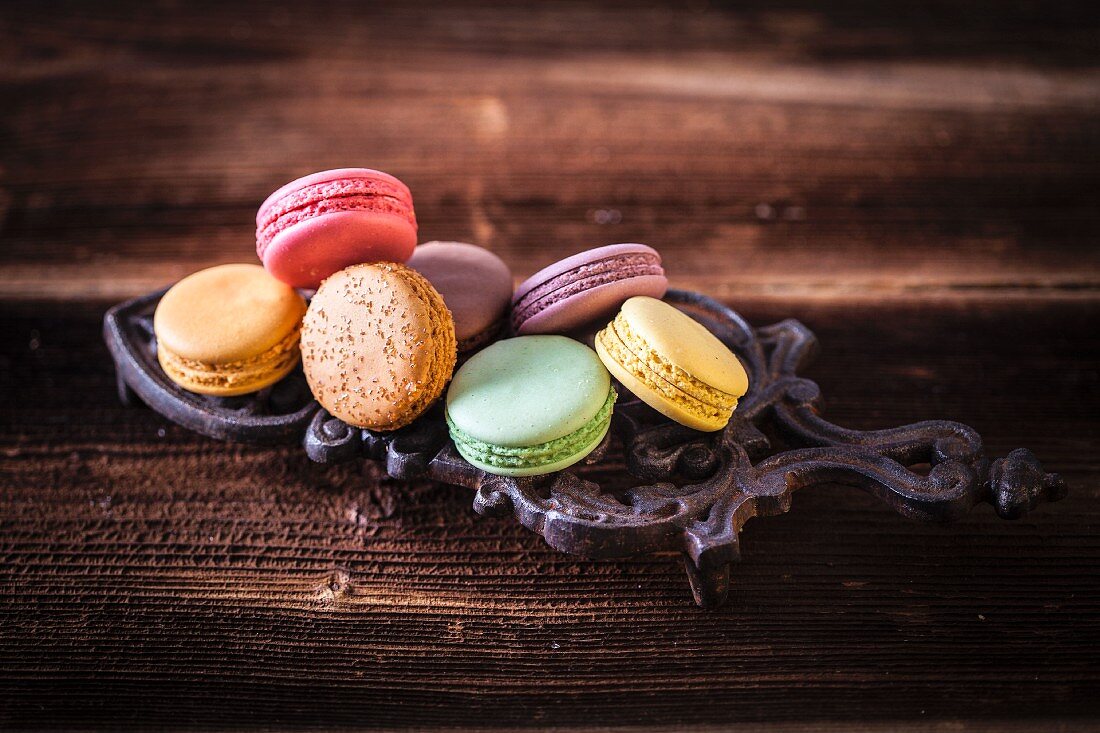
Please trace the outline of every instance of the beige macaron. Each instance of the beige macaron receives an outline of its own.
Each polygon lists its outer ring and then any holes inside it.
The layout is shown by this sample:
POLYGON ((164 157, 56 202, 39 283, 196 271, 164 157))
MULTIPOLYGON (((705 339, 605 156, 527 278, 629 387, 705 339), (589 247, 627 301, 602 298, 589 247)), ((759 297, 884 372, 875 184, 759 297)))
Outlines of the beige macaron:
POLYGON ((397 263, 371 263, 351 266, 332 275, 321 284, 305 316, 301 340, 304 371, 314 397, 332 415, 353 426, 383 431, 404 427, 425 411, 442 393, 453 372, 456 360, 456 340, 453 320, 439 293, 416 271, 397 263))

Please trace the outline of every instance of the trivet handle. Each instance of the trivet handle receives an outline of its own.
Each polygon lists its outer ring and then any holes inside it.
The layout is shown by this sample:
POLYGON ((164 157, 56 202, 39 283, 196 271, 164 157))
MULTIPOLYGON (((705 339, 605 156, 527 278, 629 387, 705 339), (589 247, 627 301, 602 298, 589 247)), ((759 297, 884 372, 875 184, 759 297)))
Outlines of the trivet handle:
POLYGON ((774 493, 785 490, 792 491, 818 484, 835 483, 859 487, 879 497, 904 516, 920 520, 948 521, 958 518, 977 503, 989 502, 1005 520, 1017 518, 1043 501, 1057 501, 1066 495, 1065 483, 1058 474, 1044 472, 1041 465, 1030 451, 1020 448, 990 464, 982 458, 972 463, 956 460, 936 462, 927 475, 918 474, 892 458, 852 446, 827 446, 789 451, 762 461, 755 466, 756 480, 763 492, 774 493))
POLYGON ((741 525, 751 517, 779 514, 789 510, 791 492, 819 485, 838 484, 862 488, 885 502, 905 517, 929 521, 949 521, 964 515, 973 505, 988 501, 1002 518, 1015 519, 1043 501, 1056 501, 1066 496, 1066 485, 1058 474, 1045 473, 1036 457, 1027 449, 1018 449, 991 464, 983 459, 974 466, 959 460, 944 460, 934 464, 927 475, 917 474, 893 459, 858 446, 835 445, 791 450, 736 471, 733 477, 739 488, 733 499, 713 506, 705 522, 693 523, 684 530, 689 544, 684 554, 685 568, 695 601, 700 607, 715 607, 724 604, 730 588, 729 561, 738 557, 735 550, 741 525))
POLYGON ((986 492, 985 496, 1003 519, 1015 519, 1034 508, 1043 501, 1052 502, 1061 500, 1067 496, 1068 490, 1065 482, 1058 473, 1045 473, 1041 464, 1031 451, 1020 447, 1007 456, 996 460, 990 465, 984 485, 986 492))

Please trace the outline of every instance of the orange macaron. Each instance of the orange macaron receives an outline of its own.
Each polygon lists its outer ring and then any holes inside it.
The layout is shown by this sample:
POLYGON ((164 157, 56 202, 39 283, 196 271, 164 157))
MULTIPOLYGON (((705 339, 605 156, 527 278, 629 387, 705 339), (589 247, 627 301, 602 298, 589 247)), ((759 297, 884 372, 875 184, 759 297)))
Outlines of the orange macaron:
POLYGON ((258 264, 227 264, 199 271, 181 280, 164 294, 155 310, 154 321, 158 361, 169 379, 188 391, 215 396, 233 396, 255 392, 280 380, 296 366, 299 360, 299 331, 307 304, 294 289, 272 277, 258 264))

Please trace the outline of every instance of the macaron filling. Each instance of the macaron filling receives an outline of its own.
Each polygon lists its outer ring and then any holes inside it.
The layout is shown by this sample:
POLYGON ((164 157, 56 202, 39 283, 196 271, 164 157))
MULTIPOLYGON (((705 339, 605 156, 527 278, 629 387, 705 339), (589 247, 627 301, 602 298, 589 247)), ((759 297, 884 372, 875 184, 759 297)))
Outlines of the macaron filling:
POLYGON ((257 247, 261 258, 265 249, 278 234, 299 223, 325 214, 352 211, 367 211, 392 214, 403 218, 416 227, 415 216, 408 193, 399 186, 383 179, 343 179, 308 185, 282 196, 262 211, 257 224, 257 247))
POLYGON ((516 447, 496 445, 478 440, 454 424, 448 411, 446 418, 450 433, 460 454, 475 464, 479 463, 502 469, 530 469, 564 461, 586 449, 591 450, 603 437, 609 429, 614 404, 618 395, 612 387, 609 391, 605 402, 589 422, 567 435, 537 445, 516 447))
POLYGON ((665 359, 655 351, 632 329, 621 312, 608 326, 597 334, 597 341, 623 368, 644 383, 674 402, 690 404, 693 412, 717 420, 727 420, 736 407, 739 396, 722 391, 704 383, 665 359))
POLYGON ((522 295, 513 307, 513 325, 517 328, 526 320, 549 307, 566 299, 603 285, 635 277, 654 276, 664 277, 664 272, 659 256, 654 253, 639 252, 635 253, 619 254, 594 262, 585 264, 554 277, 538 285, 522 295))
POLYGON ((290 372, 297 363, 300 356, 299 347, 300 327, 295 329, 277 344, 264 353, 247 359, 220 363, 214 363, 186 358, 159 344, 157 354, 159 363, 172 379, 194 391, 215 390, 220 394, 245 393, 274 383, 290 372))

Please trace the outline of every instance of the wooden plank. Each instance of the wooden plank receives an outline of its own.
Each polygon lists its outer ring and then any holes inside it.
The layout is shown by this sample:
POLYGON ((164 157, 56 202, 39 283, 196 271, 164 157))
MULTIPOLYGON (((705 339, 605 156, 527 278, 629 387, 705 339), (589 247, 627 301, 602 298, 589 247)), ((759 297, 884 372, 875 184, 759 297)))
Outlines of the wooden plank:
POLYGON ((357 725, 688 725, 771 719, 812 728, 853 718, 903 720, 1088 715, 1100 677, 1094 651, 1100 639, 1100 584, 1095 573, 1098 477, 1096 417, 1100 350, 1093 303, 1007 303, 1000 299, 929 304, 883 300, 870 318, 865 306, 806 299, 779 304, 766 299, 739 304, 756 323, 796 315, 816 329, 826 350, 809 374, 823 385, 832 418, 861 428, 933 417, 954 417, 979 427, 995 455, 1025 444, 1071 482, 1071 497, 1013 524, 997 520, 988 506, 947 527, 904 521, 863 494, 839 488, 799 495, 786 516, 748 523, 730 607, 710 614, 691 607, 681 569, 668 558, 592 563, 556 553, 514 522, 476 518, 464 489, 386 480, 373 467, 314 467, 297 447, 266 449, 218 444, 169 425, 147 410, 116 407, 108 361, 97 334, 100 305, 4 303, 2 389, 9 398, 0 410, 0 602, 6 622, 0 646, 0 725, 64 727, 75 723, 220 726, 357 725))
MULTIPOLYGON (((1100 78, 1093 67, 1075 63, 1079 29, 1057 13, 1045 20, 1025 7, 998 21, 1012 29, 1028 22, 1061 38, 1065 48, 1017 65, 1011 42, 987 47, 1002 64, 931 62, 914 54, 908 33, 852 25, 851 8, 821 13, 796 8, 773 19, 758 9, 704 13, 698 18, 635 10, 627 24, 616 8, 545 10, 536 20, 517 10, 460 7, 434 12, 366 13, 335 38, 326 24, 303 31, 292 15, 223 8, 153 24, 139 6, 92 17, 78 8, 58 19, 22 9, 2 41, 17 62, 0 70, 0 104, 12 110, 2 124, 0 296, 29 298, 121 297, 151 290, 210 263, 253 260, 252 221, 257 204, 283 181, 312 170, 361 162, 398 173, 415 190, 422 239, 467 239, 493 247, 522 275, 583 247, 613 241, 643 240, 661 249, 680 284, 727 297, 768 294, 841 297, 868 292, 944 297, 980 291, 1082 293, 1100 288, 1097 210, 1090 192, 1097 188, 1096 115, 1100 78), (645 49, 652 27, 667 44, 661 53, 645 49), (895 39, 909 54, 884 51, 895 39)), ((981 26, 957 30, 957 53, 967 32, 989 42, 981 26)), ((345 10, 327 22, 348 22, 345 10)))

